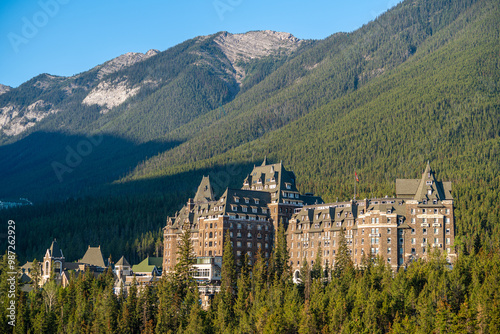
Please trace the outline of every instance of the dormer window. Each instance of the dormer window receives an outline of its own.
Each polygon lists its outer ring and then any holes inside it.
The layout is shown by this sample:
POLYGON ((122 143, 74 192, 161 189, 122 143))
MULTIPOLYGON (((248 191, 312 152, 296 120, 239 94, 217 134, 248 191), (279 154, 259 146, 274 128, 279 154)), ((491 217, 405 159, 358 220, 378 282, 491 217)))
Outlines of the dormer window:
POLYGON ((254 199, 255 204, 259 204, 259 199, 254 199))
POLYGON ((291 189, 291 184, 289 183, 285 183, 286 189, 291 189))
POLYGON ((427 194, 430 195, 432 194, 432 189, 428 189, 427 194))
POLYGON ((245 202, 245 203, 249 203, 249 198, 244 198, 245 202))
POLYGON ((239 203, 239 198, 238 197, 234 197, 234 201, 235 203, 239 203))

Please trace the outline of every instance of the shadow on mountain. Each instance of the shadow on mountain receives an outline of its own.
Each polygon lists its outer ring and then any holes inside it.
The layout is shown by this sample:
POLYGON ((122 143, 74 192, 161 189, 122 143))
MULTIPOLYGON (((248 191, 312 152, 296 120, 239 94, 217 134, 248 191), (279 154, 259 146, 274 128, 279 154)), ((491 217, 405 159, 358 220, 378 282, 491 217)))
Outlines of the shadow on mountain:
POLYGON ((49 132, 36 132, 17 142, 0 147, 0 198, 9 198, 26 197, 32 201, 56 200, 85 195, 91 189, 114 181, 127 173, 139 163, 154 155, 172 148, 182 142, 152 142, 137 144, 128 140, 109 135, 83 136, 49 132))
POLYGON ((255 164, 260 163, 252 161, 251 162, 225 165, 217 165, 206 168, 194 169, 189 171, 176 173, 175 175, 171 175, 125 182, 119 182, 102 186, 98 191, 94 191, 94 195, 100 196, 112 197, 122 195, 148 195, 167 196, 174 195, 184 197, 180 202, 183 204, 188 197, 193 197, 200 183, 203 176, 209 176, 212 186, 217 197, 221 195, 227 187, 241 189, 244 178, 250 173, 255 164))

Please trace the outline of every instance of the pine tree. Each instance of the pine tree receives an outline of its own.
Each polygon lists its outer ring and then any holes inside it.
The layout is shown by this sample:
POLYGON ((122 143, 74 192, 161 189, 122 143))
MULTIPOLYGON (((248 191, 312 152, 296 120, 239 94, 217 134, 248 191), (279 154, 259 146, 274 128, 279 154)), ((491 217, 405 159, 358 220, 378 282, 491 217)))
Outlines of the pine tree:
POLYGON ((291 274, 289 262, 289 256, 285 232, 285 229, 281 221, 278 225, 278 229, 276 238, 276 242, 274 246, 273 251, 270 262, 269 269, 269 275, 271 275, 270 280, 288 280, 291 278, 291 274))
POLYGON ((350 253, 345 236, 342 229, 339 233, 338 241, 339 247, 338 245, 338 250, 335 258, 334 271, 335 276, 338 278, 347 276, 350 277, 354 269, 354 268, 350 253))
POLYGON ((311 270, 311 275, 312 279, 316 279, 321 278, 323 273, 322 260, 322 250, 321 245, 317 248, 316 257, 311 270))
POLYGON ((35 258, 32 263, 31 276, 31 284, 34 289, 39 289, 41 277, 40 268, 40 264, 36 258, 35 258))
POLYGON ((234 311, 233 307, 234 305, 236 278, 236 272, 233 252, 233 248, 231 243, 229 231, 228 231, 225 238, 223 258, 222 260, 221 281, 221 290, 217 297, 217 315, 215 324, 221 333, 231 331, 234 326, 234 311))
POLYGON ((194 253, 192 244, 191 239, 191 233, 189 224, 185 224, 183 228, 183 232, 179 244, 177 252, 177 262, 175 266, 175 278, 179 285, 181 296, 185 296, 187 292, 188 287, 193 283, 193 266, 196 256, 194 253))

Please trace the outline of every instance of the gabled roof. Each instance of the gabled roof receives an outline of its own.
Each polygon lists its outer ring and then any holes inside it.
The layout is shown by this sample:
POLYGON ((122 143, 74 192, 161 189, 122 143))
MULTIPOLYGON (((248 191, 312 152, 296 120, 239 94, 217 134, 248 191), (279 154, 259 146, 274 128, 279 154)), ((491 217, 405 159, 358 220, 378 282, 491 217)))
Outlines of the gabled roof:
POLYGON ((453 199, 451 192, 451 182, 445 182, 437 181, 435 175, 430 166, 429 162, 428 162, 425 170, 420 179, 396 179, 396 193, 398 198, 403 198, 412 199, 420 201, 424 199, 429 200, 446 200, 453 199))
POLYGON ((122 256, 115 265, 116 266, 130 266, 130 265, 126 259, 122 256))
POLYGON ((197 203, 201 203, 205 202, 214 201, 215 197, 213 189, 210 182, 209 176, 204 176, 199 186, 195 196, 194 198, 194 202, 197 203))
POLYGON ((154 271, 156 267, 157 269, 162 268, 163 261, 163 257, 148 257, 140 263, 132 267, 132 271, 135 273, 153 273, 153 270, 154 271))
POLYGON ((91 247, 89 246, 84 256, 79 262, 100 267, 105 267, 105 265, 100 247, 101 246, 95 247, 91 247))

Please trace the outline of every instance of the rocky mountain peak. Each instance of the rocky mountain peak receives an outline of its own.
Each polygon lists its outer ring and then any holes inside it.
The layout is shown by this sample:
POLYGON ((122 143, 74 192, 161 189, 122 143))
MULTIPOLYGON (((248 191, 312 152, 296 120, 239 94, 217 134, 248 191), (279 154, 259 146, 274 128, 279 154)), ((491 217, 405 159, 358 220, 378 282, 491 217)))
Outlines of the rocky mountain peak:
POLYGON ((279 32, 267 30, 261 31, 252 31, 240 34, 233 34, 226 32, 220 33, 214 40, 230 61, 237 72, 237 81, 241 82, 245 75, 244 70, 235 64, 239 61, 247 61, 256 58, 261 58, 275 54, 279 52, 291 52, 297 49, 303 41, 289 33, 283 32, 279 32))
POLYGON ((143 61, 161 52, 155 49, 151 49, 145 53, 129 52, 119 56, 111 60, 104 63, 99 70, 98 74, 98 78, 101 79, 106 75, 121 70, 121 69, 132 65, 138 62, 143 61))
POLYGON ((1 95, 11 90, 12 88, 9 86, 4 85, 0 84, 0 95, 1 95))

